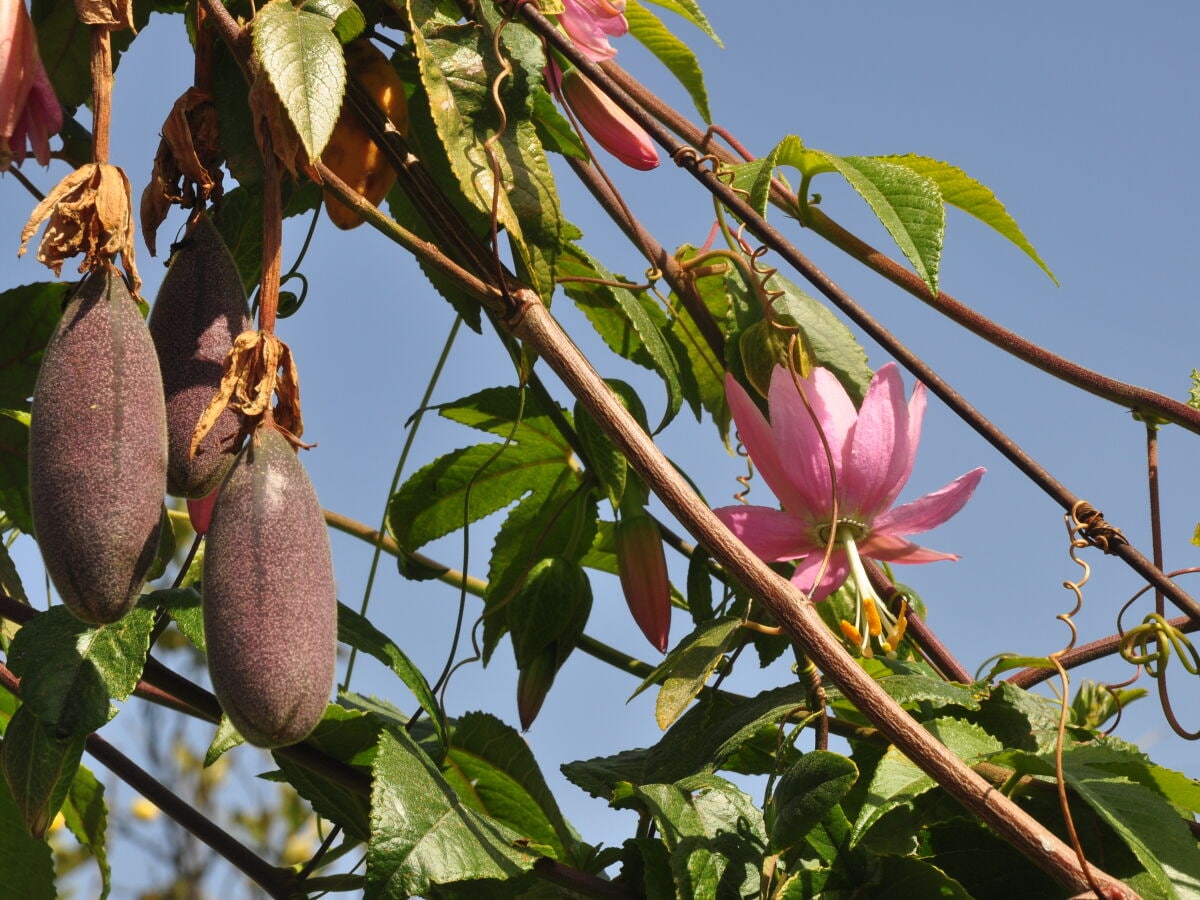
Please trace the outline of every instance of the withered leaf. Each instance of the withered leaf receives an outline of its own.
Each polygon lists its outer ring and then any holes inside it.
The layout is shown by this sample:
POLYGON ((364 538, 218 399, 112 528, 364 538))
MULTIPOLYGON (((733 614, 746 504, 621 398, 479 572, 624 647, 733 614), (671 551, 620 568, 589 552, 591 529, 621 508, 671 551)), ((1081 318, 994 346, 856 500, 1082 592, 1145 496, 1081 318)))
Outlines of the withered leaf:
POLYGON ((134 227, 130 183, 120 167, 99 163, 93 163, 81 167, 64 178, 36 207, 22 231, 19 256, 25 252, 29 241, 44 221, 49 223, 38 249, 38 260, 59 275, 65 260, 80 254, 85 255, 78 272, 91 271, 110 261, 119 253, 135 294, 140 290, 141 281, 137 273, 133 245, 134 227))
POLYGON ((88 25, 105 25, 117 30, 133 27, 133 9, 132 0, 75 0, 77 15, 81 22, 88 25))

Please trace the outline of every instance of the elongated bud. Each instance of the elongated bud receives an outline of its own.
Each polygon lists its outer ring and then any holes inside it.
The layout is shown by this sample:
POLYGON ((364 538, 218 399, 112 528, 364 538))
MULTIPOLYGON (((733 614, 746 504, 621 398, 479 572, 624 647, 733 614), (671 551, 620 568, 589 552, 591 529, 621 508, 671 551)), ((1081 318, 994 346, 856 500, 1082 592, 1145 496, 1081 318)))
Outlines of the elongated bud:
POLYGON ((660 165, 656 147, 647 132, 593 83, 577 70, 571 69, 561 75, 561 93, 583 126, 602 147, 626 165, 641 171, 653 169, 660 165))
POLYGON ((664 653, 668 645, 671 613, 670 586, 660 531, 655 521, 647 514, 641 513, 623 517, 615 524, 614 537, 619 575, 626 600, 635 621, 651 644, 664 653))
POLYGON ((219 488, 210 492, 207 496, 197 499, 187 498, 186 502, 191 525, 197 535, 203 536, 207 533, 211 518, 213 509, 219 488))
POLYGON ((555 648, 547 647, 542 650, 524 667, 519 670, 517 689, 517 702, 519 718, 522 730, 528 730, 532 725, 554 681, 558 669, 555 648))

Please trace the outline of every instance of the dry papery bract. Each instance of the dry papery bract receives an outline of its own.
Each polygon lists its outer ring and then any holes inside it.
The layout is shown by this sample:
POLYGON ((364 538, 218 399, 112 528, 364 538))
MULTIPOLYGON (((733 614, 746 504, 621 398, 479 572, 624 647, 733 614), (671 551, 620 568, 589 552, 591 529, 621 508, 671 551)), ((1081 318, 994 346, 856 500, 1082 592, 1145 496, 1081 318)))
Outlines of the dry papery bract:
POLYGON ((75 0, 77 16, 83 24, 90 25, 108 26, 114 30, 133 29, 133 0, 75 0))
POLYGON ((83 165, 63 179, 35 208, 22 232, 19 256, 25 252, 29 242, 43 222, 49 221, 37 252, 37 259, 60 276, 64 261, 81 254, 85 255, 78 272, 93 271, 119 254, 136 296, 141 286, 134 259, 134 227, 129 179, 119 167, 101 163, 83 165))
POLYGON ((191 453, 195 451, 227 406, 244 415, 244 431, 252 431, 266 414, 270 413, 276 426, 297 443, 303 431, 299 397, 298 373, 290 349, 286 344, 270 333, 259 331, 247 331, 238 336, 225 362, 225 369, 219 389, 198 423, 192 438, 191 453), (271 407, 272 395, 278 393, 278 403, 272 412, 271 407))

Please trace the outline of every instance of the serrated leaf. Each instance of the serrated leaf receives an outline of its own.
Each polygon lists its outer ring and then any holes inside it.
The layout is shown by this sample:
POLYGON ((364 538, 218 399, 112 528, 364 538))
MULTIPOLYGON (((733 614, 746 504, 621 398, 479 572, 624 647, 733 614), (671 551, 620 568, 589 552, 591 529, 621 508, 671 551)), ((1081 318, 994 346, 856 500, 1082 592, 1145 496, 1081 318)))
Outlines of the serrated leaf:
POLYGON ((203 767, 208 768, 218 761, 226 752, 244 743, 244 739, 227 715, 222 714, 216 730, 203 759, 203 767))
POLYGON ((85 735, 100 728, 110 717, 110 699, 124 700, 133 692, 144 665, 154 618, 153 610, 136 607, 118 622, 94 628, 78 620, 63 606, 55 606, 23 626, 13 640, 9 653, 9 668, 22 679, 22 698, 39 720, 56 729, 56 735, 85 735))
POLYGON ((608 800, 616 783, 623 782, 634 784, 673 783, 695 774, 716 771, 742 747, 764 730, 774 730, 781 720, 806 705, 807 693, 801 685, 789 685, 761 693, 753 698, 737 697, 723 693, 707 696, 680 719, 653 748, 624 751, 613 756, 571 762, 562 766, 563 775, 592 796, 608 800))
POLYGON ((180 632, 201 652, 205 652, 206 648, 200 591, 196 587, 188 587, 156 590, 140 598, 139 605, 151 609, 163 608, 175 623, 180 632))
POLYGON ((552 446, 565 455, 570 452, 569 445, 552 419, 538 404, 531 394, 510 386, 485 389, 467 397, 435 407, 443 418, 520 443, 552 446))
POLYGON ((584 160, 588 159, 588 154, 578 134, 565 116, 560 113, 549 91, 543 88, 534 91, 532 97, 532 120, 537 130, 538 138, 546 150, 559 153, 564 156, 584 160))
POLYGON ((918 675, 895 675, 878 680, 879 686, 900 705, 931 702, 940 708, 946 706, 956 706, 971 710, 981 709, 978 692, 969 687, 947 682, 930 676, 918 675))
POLYGON ((366 789, 381 730, 380 720, 368 714, 329 703, 322 720, 305 743, 359 771, 362 778, 362 792, 348 785, 344 779, 329 777, 310 767, 294 761, 286 752, 274 751, 273 756, 287 782, 303 797, 310 802, 319 815, 341 826, 348 835, 364 843, 370 838, 370 809, 366 789))
POLYGON ((530 870, 537 857, 519 849, 520 834, 465 805, 439 772, 436 766, 405 733, 383 732, 372 767, 371 824, 367 855, 367 896, 375 898, 401 898, 428 893, 432 886, 470 879, 508 879, 530 870))
POLYGON ((252 28, 254 53, 279 97, 311 160, 317 158, 325 148, 341 110, 346 78, 345 63, 340 42, 334 33, 335 20, 294 6, 290 0, 272 0, 255 14, 252 28))
POLYGON ((0 896, 33 900, 54 900, 58 895, 55 885, 54 861, 50 846, 46 841, 33 838, 29 833, 6 783, 0 780, 0 896))
POLYGON ((858 778, 858 769, 852 760, 838 754, 817 750, 806 754, 778 780, 766 812, 767 828, 773 850, 786 851, 804 839, 847 794, 858 778))
POLYGON ((428 714, 443 748, 449 746, 449 736, 443 712, 424 676, 401 649, 385 634, 377 629, 364 617, 344 604, 338 602, 338 640, 374 657, 394 672, 413 693, 421 707, 428 714))
POLYGON ((82 756, 84 735, 55 736, 51 728, 40 722, 27 705, 22 705, 13 716, 6 728, 0 757, 7 786, 23 820, 33 838, 42 839, 54 817, 61 807, 73 781, 82 756))
POLYGON ((345 44, 357 37, 366 28, 366 20, 362 12, 353 0, 305 0, 302 8, 306 11, 326 18, 334 22, 333 32, 341 44, 345 44))
MULTIPOLYGON (((679 373, 679 361, 673 349, 663 335, 667 324, 665 315, 649 298, 613 284, 566 280, 563 289, 580 307, 609 347, 622 356, 657 372, 663 380, 667 391, 667 409, 655 432, 661 431, 671 421, 681 408, 683 396, 679 373)), ((569 245, 560 258, 560 277, 598 279, 602 282, 616 282, 616 277, 577 245, 569 245)))
POLYGON ((629 25, 629 33, 646 47, 676 78, 688 93, 705 123, 712 122, 702 70, 694 54, 686 44, 669 31, 661 20, 637 0, 629 0, 625 8, 625 15, 629 25))
POLYGON ((101 878, 101 900, 108 898, 111 888, 111 868, 108 861, 106 844, 107 824, 107 808, 104 797, 104 787, 87 767, 79 766, 62 809, 65 824, 77 841, 88 850, 96 861, 101 878))
POLYGON ((934 180, 907 167, 869 157, 839 157, 832 154, 823 154, 830 165, 841 174, 868 204, 921 278, 935 295, 938 291, 938 272, 945 227, 945 212, 941 193, 934 180))
POLYGON ((890 855, 882 857, 881 881, 890 896, 898 897, 925 898, 941 900, 972 900, 971 896, 962 885, 930 862, 910 857, 890 855))
MULTIPOLYGON (((506 230, 534 289, 545 299, 553 294, 556 258, 562 242, 563 226, 553 176, 534 126, 527 114, 532 105, 532 91, 542 87, 540 74, 544 61, 539 41, 527 29, 504 29, 500 40, 502 51, 516 64, 512 77, 497 81, 500 71, 492 46, 492 34, 477 23, 460 24, 441 15, 434 0, 409 0, 407 5, 412 29, 411 38, 420 66, 420 73, 437 131, 463 195, 479 210, 490 216, 495 205, 498 221, 506 230), (494 82, 499 84, 500 101, 507 113, 505 128, 491 92, 494 82)), ((498 14, 489 3, 477 8, 485 21, 498 14)))
MULTIPOLYGON (((1087 746, 1067 749, 1063 754, 1063 776, 1069 789, 1085 801, 1098 816, 1107 823, 1133 853, 1147 872, 1159 896, 1165 898, 1200 896, 1200 849, 1175 809, 1155 791, 1122 777, 1109 774, 1096 764, 1112 757, 1110 753, 1087 746)), ((1003 763, 1016 766, 1019 771, 1049 778, 1056 777, 1052 755, 1039 756, 1021 751, 1010 751, 997 758, 1003 763)))
POLYGON ((700 29, 719 46, 724 46, 695 0, 648 0, 656 5, 669 10, 683 17, 700 29))
POLYGON ((725 780, 713 775, 701 775, 673 784, 647 785, 634 790, 656 820, 664 842, 671 853, 671 868, 680 900, 705 900, 718 897, 748 897, 757 895, 766 839, 762 817, 750 797, 725 780))
POLYGON ((527 744, 512 727, 487 713, 473 712, 465 715, 456 723, 450 751, 442 766, 442 773, 463 802, 505 824, 542 846, 552 848, 558 861, 572 860, 577 839, 564 818, 527 744))
POLYGON ((944 202, 963 210, 991 227, 1018 247, 1038 265, 1057 286, 1058 281, 1003 205, 990 189, 957 167, 945 162, 922 156, 909 154, 875 157, 881 160, 901 165, 934 181, 941 192, 944 202))
POLYGON ((660 728, 665 730, 679 718, 699 693, 724 656, 741 627, 741 620, 737 617, 725 617, 700 626, 682 640, 636 689, 630 699, 651 685, 661 683, 656 703, 656 720, 660 728))
MULTIPOLYGON (((856 845, 870 828, 888 812, 938 786, 936 782, 893 746, 889 749, 873 775, 867 795, 853 828, 851 843, 856 845)), ((957 719, 946 717, 927 722, 922 725, 952 752, 969 765, 987 758, 1003 749, 1000 743, 979 726, 957 719)))

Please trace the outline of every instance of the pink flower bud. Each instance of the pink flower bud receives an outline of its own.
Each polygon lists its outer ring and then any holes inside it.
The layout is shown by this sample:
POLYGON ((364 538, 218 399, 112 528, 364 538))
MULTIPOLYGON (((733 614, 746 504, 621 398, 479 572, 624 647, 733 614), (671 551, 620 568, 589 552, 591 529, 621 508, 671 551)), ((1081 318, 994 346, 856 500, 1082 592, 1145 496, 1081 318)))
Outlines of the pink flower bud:
POLYGON ((186 502, 191 524, 197 535, 205 535, 209 527, 213 509, 219 488, 202 498, 198 499, 188 498, 186 502))
POLYGON ((655 521, 645 513, 620 518, 613 529, 619 576, 625 597, 635 621, 651 644, 664 653, 668 646, 671 612, 670 586, 660 530, 655 521))
POLYGON ((658 151, 648 133, 584 75, 574 68, 560 75, 555 66, 550 66, 551 79, 559 89, 559 94, 572 109, 580 123, 604 149, 632 168, 645 171, 659 166, 658 151))
POLYGON ((532 725, 553 683, 557 670, 555 651, 552 646, 544 649, 519 671, 517 687, 517 700, 519 720, 523 731, 527 731, 532 725))
POLYGON ((610 45, 608 37, 621 37, 628 32, 628 23, 624 16, 625 0, 564 0, 564 11, 559 16, 559 21, 577 48, 593 61, 598 62, 615 57, 617 50, 610 45))
POLYGON ((62 110, 39 57, 34 29, 23 0, 3 0, 0 4, 0 171, 7 170, 11 159, 23 162, 27 153, 27 144, 31 144, 36 157, 42 165, 48 165, 50 158, 49 136, 61 130, 63 122, 62 110))

